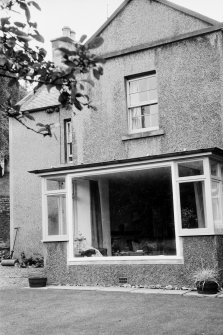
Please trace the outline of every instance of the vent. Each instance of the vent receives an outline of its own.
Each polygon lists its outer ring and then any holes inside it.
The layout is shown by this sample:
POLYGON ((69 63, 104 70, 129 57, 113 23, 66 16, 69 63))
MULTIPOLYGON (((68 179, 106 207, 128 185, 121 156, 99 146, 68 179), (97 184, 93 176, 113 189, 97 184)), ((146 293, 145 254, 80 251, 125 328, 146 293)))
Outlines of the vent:
POLYGON ((122 284, 126 284, 128 280, 127 281, 127 277, 119 277, 119 283, 122 284))

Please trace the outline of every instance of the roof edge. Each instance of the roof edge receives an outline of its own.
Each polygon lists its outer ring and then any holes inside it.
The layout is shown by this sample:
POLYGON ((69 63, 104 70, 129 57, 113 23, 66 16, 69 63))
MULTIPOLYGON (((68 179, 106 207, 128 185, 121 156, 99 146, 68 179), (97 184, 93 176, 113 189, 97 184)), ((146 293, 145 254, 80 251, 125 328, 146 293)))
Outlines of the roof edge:
POLYGON ((204 154, 202 155, 209 154, 213 154, 218 155, 223 157, 223 149, 221 149, 217 147, 213 147, 211 148, 201 149, 197 149, 185 151, 175 152, 156 155, 147 156, 117 160, 103 162, 91 163, 75 165, 65 165, 57 167, 53 167, 45 169, 28 171, 30 173, 36 174, 38 175, 50 173, 55 172, 62 173, 60 172, 71 171, 81 169, 99 167, 104 167, 112 165, 112 166, 120 164, 139 162, 144 162, 156 159, 158 160, 161 159, 170 159, 174 157, 181 157, 186 156, 204 154))
POLYGON ((153 0, 151 1, 156 1, 162 4, 172 8, 189 15, 198 19, 202 21, 210 24, 213 25, 219 24, 220 22, 216 20, 210 18, 206 16, 195 11, 189 9, 180 5, 178 5, 174 3, 167 0, 153 0))
POLYGON ((165 39, 158 40, 154 42, 150 43, 146 43, 132 47, 124 49, 118 51, 114 51, 104 54, 102 54, 102 58, 109 59, 126 55, 137 52, 140 52, 149 49, 166 45, 173 43, 175 43, 192 38, 212 33, 223 30, 223 23, 218 24, 218 25, 205 28, 176 36, 177 37, 172 37, 165 39))
MULTIPOLYGON (((172 8, 176 10, 191 16, 209 24, 213 26, 219 24, 220 22, 216 20, 210 18, 204 15, 176 4, 167 0, 152 0, 150 1, 155 1, 172 8)), ((132 0, 125 0, 115 11, 95 33, 86 41, 86 45, 93 40, 96 36, 100 35, 115 18, 132 0)))
POLYGON ((103 32, 107 27, 115 18, 132 0, 125 0, 114 12, 104 23, 86 42, 85 44, 87 45, 90 42, 97 36, 103 32))

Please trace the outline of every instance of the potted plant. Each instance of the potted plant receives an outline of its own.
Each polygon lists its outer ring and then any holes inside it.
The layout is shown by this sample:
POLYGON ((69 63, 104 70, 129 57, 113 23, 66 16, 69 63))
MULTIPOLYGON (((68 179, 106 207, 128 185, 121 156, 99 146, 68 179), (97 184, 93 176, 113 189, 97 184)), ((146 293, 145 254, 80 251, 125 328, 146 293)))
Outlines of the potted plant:
POLYGON ((203 267, 194 272, 193 277, 195 281, 195 284, 197 288, 197 292, 200 294, 215 294, 220 291, 220 285, 218 280, 219 276, 219 273, 217 269, 213 268, 203 268, 203 267))

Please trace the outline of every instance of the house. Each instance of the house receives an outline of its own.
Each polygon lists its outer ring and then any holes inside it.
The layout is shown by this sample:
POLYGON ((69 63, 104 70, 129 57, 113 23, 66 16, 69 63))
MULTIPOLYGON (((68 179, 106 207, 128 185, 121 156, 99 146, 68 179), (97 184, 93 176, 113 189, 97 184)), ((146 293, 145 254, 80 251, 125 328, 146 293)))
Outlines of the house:
MULTIPOLYGON (((34 95, 25 99, 21 109, 30 111, 37 121, 52 122, 60 126, 55 128, 56 138, 43 138, 34 133, 25 130, 14 120, 10 120, 11 180, 11 223, 21 227, 16 248, 17 256, 22 250, 26 253, 44 252, 48 281, 52 283, 87 285, 117 285, 121 282, 144 285, 155 284, 190 285, 192 272, 203 264, 223 268, 223 98, 223 46, 222 25, 213 20, 164 0, 126 0, 95 34, 104 38, 104 43, 96 51, 106 59, 103 77, 88 92, 98 111, 84 110, 73 115, 59 106, 56 91, 48 91, 43 87, 34 95)), ((59 43, 58 39, 53 41, 53 47, 59 43)))

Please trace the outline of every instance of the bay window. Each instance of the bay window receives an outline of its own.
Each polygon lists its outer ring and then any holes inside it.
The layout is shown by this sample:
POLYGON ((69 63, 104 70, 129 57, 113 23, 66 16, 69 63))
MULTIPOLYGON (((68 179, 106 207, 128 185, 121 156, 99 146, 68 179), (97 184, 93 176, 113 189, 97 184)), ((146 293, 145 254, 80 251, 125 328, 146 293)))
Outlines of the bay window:
POLYGON ((204 157, 186 159, 186 157, 167 161, 150 162, 146 157, 144 163, 140 161, 133 163, 111 165, 105 162, 105 167, 89 168, 79 166, 71 171, 72 167, 67 168, 63 176, 48 176, 43 178, 43 227, 44 241, 69 241, 69 259, 75 262, 90 260, 97 262, 103 259, 109 261, 140 261, 157 262, 162 260, 168 263, 182 260, 181 236, 211 235, 223 233, 223 163, 204 157))

